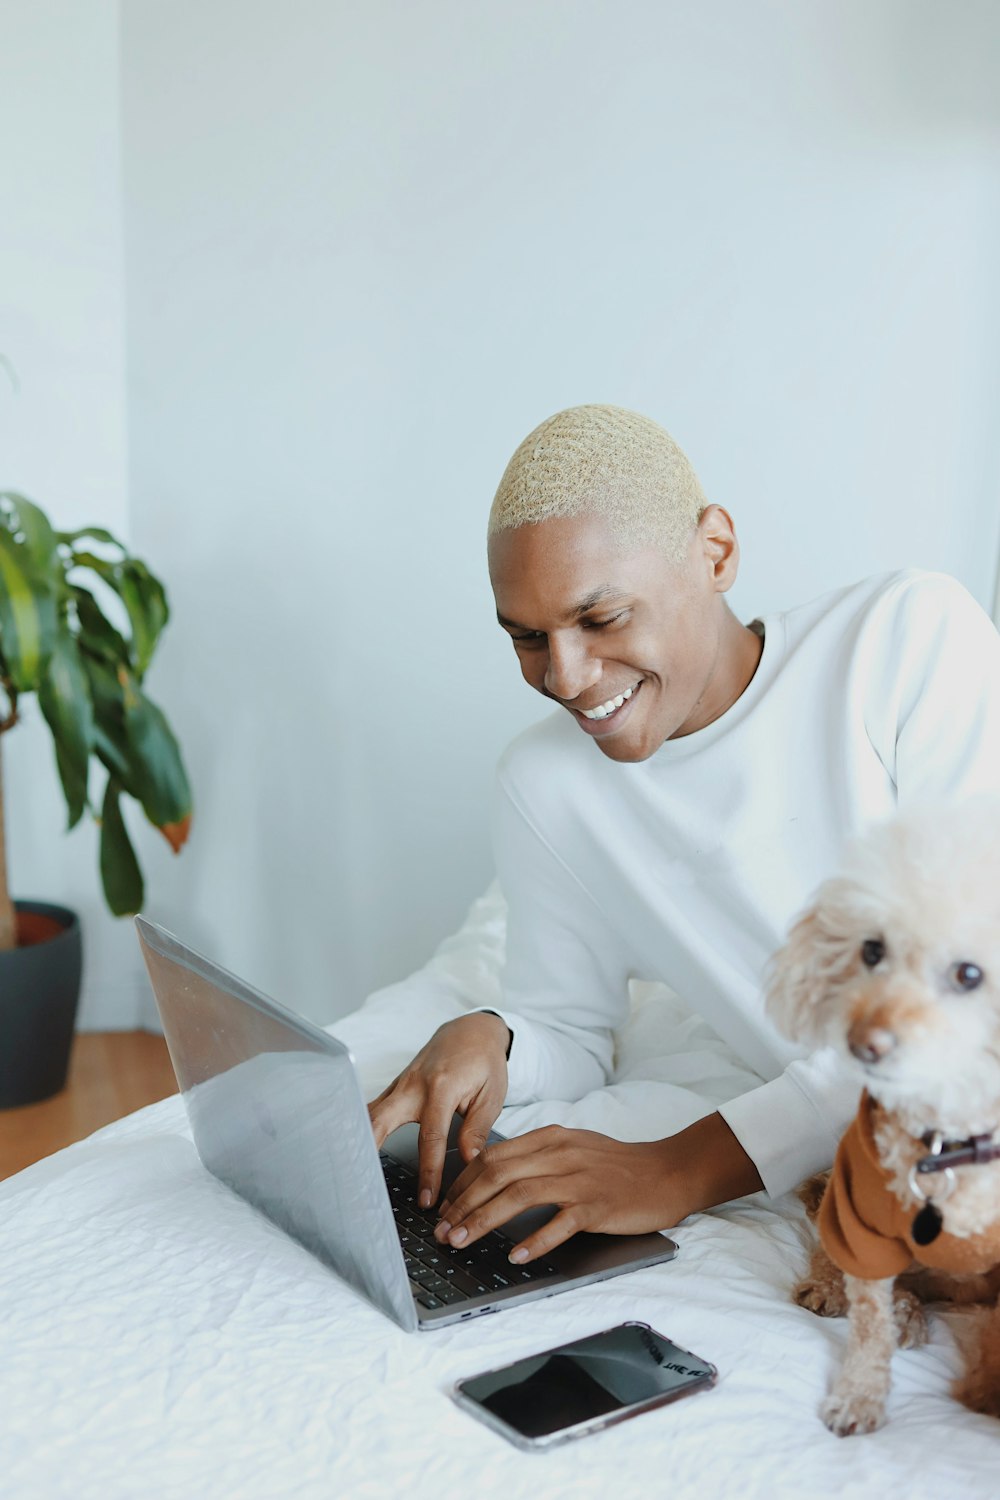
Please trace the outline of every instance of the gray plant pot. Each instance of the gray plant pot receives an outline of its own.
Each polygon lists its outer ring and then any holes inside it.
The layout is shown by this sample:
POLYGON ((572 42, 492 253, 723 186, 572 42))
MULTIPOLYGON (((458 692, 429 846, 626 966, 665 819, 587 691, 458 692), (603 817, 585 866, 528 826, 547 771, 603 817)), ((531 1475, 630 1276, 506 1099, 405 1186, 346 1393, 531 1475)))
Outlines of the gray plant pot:
POLYGON ((0 953, 0 1109, 37 1102, 59 1092, 65 1085, 79 999, 82 953, 80 925, 75 913, 63 907, 35 901, 15 901, 17 912, 52 918, 61 928, 55 935, 35 944, 0 953))

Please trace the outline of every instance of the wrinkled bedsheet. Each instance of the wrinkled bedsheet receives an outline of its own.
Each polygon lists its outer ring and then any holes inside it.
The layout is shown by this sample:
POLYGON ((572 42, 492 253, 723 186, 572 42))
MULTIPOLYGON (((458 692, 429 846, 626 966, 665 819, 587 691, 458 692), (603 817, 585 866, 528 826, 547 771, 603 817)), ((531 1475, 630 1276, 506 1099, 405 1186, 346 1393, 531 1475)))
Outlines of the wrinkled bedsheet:
MULTIPOLYGON (((147 1108, 0 1185, 0 1495, 5 1500, 144 1500, 148 1497, 331 1500, 335 1497, 525 1497, 669 1495, 673 1500, 757 1497, 997 1497, 1000 1423, 964 1411, 947 1393, 957 1368, 958 1310, 934 1316, 929 1347, 896 1355, 889 1424, 874 1435, 837 1440, 815 1414, 845 1339, 845 1323, 819 1319, 789 1302, 789 1288, 805 1266, 809 1231, 797 1201, 750 1198, 687 1221, 673 1233, 681 1249, 675 1262, 432 1333, 405 1334, 201 1168, 178 1098, 147 1108), (641 1319, 717 1364, 717 1388, 544 1455, 524 1454, 457 1409, 446 1394, 455 1379, 627 1319, 641 1319)), ((619 1037, 613 1085, 578 1102, 507 1111, 498 1125, 508 1135, 553 1120, 644 1139, 681 1127, 756 1080, 667 990, 636 985, 631 1020, 619 1037)), ((442 1018, 493 998, 503 930, 489 901, 415 980, 383 992, 334 1030, 352 1045, 369 1095, 386 1083, 442 1018)))

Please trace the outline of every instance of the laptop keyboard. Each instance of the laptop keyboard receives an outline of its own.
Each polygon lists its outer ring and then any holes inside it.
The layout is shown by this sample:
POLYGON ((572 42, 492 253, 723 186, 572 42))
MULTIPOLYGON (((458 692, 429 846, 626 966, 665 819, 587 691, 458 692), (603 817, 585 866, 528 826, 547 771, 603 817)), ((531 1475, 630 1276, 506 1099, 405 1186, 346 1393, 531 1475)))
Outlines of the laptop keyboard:
POLYGON ((469 1247, 454 1248, 440 1243, 433 1237, 437 1219, 434 1208, 423 1210, 417 1206, 418 1176, 412 1169, 382 1152, 381 1160, 414 1301, 429 1310, 479 1298, 486 1294, 517 1287, 561 1274, 553 1264, 541 1259, 525 1265, 512 1265, 507 1258, 515 1242, 498 1230, 490 1232, 469 1247))

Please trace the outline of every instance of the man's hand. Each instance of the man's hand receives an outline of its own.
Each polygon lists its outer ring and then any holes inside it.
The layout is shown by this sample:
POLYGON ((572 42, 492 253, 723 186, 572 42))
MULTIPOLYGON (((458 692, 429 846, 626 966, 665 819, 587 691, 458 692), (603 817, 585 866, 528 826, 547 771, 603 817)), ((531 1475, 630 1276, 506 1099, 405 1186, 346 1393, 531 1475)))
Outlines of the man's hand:
POLYGON ((672 1137, 656 1142, 624 1143, 596 1133, 552 1126, 485 1148, 452 1185, 447 1200, 441 1204, 437 1238, 455 1247, 466 1246, 528 1208, 554 1204, 559 1210, 548 1223, 515 1246, 509 1259, 520 1263, 546 1255, 576 1232, 639 1233, 672 1227, 691 1212, 761 1189, 757 1170, 720 1115, 712 1115, 672 1137))
POLYGON ((439 1195, 448 1134, 456 1110, 465 1117, 457 1142, 463 1160, 470 1162, 484 1147, 491 1128, 501 1110, 507 1089, 506 1055, 510 1034, 506 1024, 496 1015, 481 1012, 462 1016, 441 1026, 403 1072, 368 1107, 377 1145, 380 1149, 389 1134, 404 1123, 419 1122, 419 1205, 428 1208, 439 1195))

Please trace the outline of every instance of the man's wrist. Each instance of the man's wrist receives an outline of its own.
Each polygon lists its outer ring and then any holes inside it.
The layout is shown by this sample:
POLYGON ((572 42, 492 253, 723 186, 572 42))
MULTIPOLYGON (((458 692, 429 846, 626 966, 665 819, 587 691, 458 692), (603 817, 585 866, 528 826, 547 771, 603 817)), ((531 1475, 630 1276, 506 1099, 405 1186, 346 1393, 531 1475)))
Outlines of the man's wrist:
POLYGON ((674 1224, 686 1216, 761 1190, 763 1185, 756 1167, 722 1116, 713 1112, 677 1134, 656 1143, 662 1167, 665 1196, 674 1206, 674 1224))
POLYGON ((495 1016, 507 1035, 507 1039, 504 1044, 504 1055, 505 1061, 510 1062, 510 1050, 514 1045, 514 1035, 507 1023, 498 1011, 477 1011, 477 1016, 495 1016))
POLYGON ((502 1038, 505 1051, 505 1060, 509 1061, 513 1037, 513 1032, 501 1016, 495 1011, 486 1009, 476 1012, 475 1014, 494 1018, 502 1029, 502 1038))

